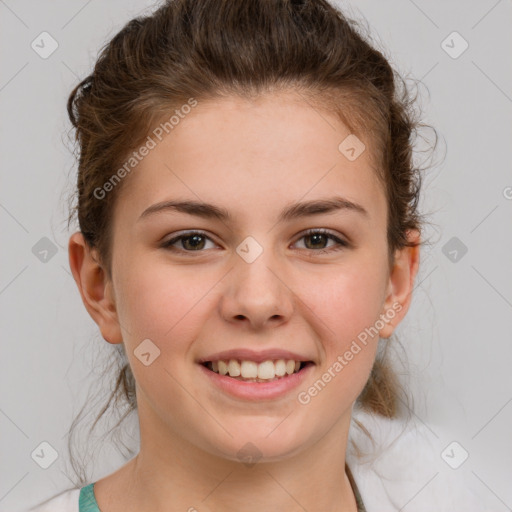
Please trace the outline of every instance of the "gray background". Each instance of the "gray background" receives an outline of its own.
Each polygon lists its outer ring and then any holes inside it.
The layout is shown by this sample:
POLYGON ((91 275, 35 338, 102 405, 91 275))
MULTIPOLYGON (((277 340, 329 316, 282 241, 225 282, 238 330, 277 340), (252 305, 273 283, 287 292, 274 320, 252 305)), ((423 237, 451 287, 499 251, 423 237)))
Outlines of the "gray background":
MULTIPOLYGON (((375 42, 382 44, 398 70, 424 82, 420 96, 425 122, 434 125, 441 137, 431 170, 426 173, 422 211, 429 212, 431 246, 424 248, 412 308, 397 331, 408 355, 416 418, 429 427, 439 452, 439 472, 465 472, 471 484, 491 494, 496 512, 512 509, 512 379, 511 375, 512 279, 511 262, 512 176, 509 152, 512 140, 511 0, 467 2, 457 1, 368 0, 338 3, 351 17, 368 19, 375 42), (467 50, 454 59, 441 43, 455 30, 470 44, 467 50), (455 455, 468 451, 469 457, 456 471, 446 464, 441 453, 453 441, 459 442, 455 455)), ((110 345, 103 341, 82 303, 68 266, 67 241, 75 226, 66 231, 67 200, 76 172, 67 136, 70 127, 64 107, 72 87, 90 72, 100 47, 131 18, 153 8, 150 0, 29 1, 0 0, 1 73, 0 78, 0 148, 1 168, 0 219, 2 236, 0 306, 2 339, 0 417, 0 511, 19 511, 71 486, 65 434, 83 403, 91 383, 99 381, 110 345), (30 45, 45 30, 59 43, 56 52, 43 60, 30 45), (45 470, 30 456, 45 441, 57 451, 58 459, 45 470), (53 247, 56 253, 44 255, 41 250, 53 247)), ((97 461, 90 469, 95 480, 115 470, 123 461, 115 451, 102 447, 95 457, 97 461)), ((447 39, 453 53, 461 49, 461 39, 447 39)), ((413 500, 404 510, 415 510, 413 500)), ((101 400, 92 412, 99 412, 101 400)))

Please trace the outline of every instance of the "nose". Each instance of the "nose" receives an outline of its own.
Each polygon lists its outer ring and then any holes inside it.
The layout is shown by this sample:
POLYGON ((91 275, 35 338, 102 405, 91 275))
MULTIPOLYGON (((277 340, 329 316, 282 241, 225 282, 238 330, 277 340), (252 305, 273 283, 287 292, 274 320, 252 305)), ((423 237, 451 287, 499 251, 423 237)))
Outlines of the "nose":
POLYGON ((235 266, 226 278, 221 301, 221 315, 229 323, 245 323, 253 330, 259 330, 269 326, 275 327, 288 321, 291 317, 293 309, 293 294, 283 272, 279 270, 276 260, 272 258, 271 251, 264 251, 252 264, 245 261, 237 256, 235 260, 235 266))

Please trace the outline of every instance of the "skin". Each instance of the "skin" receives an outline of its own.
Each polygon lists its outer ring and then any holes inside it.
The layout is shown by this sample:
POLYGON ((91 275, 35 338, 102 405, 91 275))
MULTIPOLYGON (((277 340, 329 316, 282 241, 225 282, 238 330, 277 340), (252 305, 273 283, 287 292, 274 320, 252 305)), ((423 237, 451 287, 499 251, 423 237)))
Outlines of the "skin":
MULTIPOLYGON (((140 453, 116 472, 96 482, 95 495, 102 512, 191 510, 255 512, 268 509, 294 511, 356 511, 356 504, 344 467, 352 407, 367 380, 377 351, 377 335, 306 405, 298 403, 296 395, 316 382, 361 333, 399 302, 401 310, 379 330, 379 337, 388 338, 407 312, 419 263, 419 248, 397 250, 393 268, 388 268, 386 232, 386 198, 370 162, 371 141, 365 140, 367 150, 351 162, 337 148, 350 132, 336 117, 316 110, 292 91, 264 95, 251 101, 235 97, 200 103, 143 159, 127 178, 114 210, 112 280, 107 279, 95 249, 90 250, 79 231, 69 239, 69 263, 85 306, 108 343, 123 343, 136 380, 141 442, 140 453), (211 353, 239 347, 257 350, 279 346, 308 356, 317 363, 306 385, 280 399, 252 403, 225 395, 203 376, 195 361, 211 353), (316 215, 277 224, 278 213, 289 203, 331 197, 336 193, 364 206, 369 216, 348 210, 316 215), (234 224, 169 211, 138 220, 142 212, 152 204, 169 199, 186 199, 210 202, 230 210, 234 224), (204 231, 210 239, 201 239, 198 250, 184 240, 174 243, 182 255, 160 246, 179 232, 193 229, 204 231), (313 240, 302 233, 309 228, 325 228, 351 245, 320 255, 318 249, 339 247, 329 238, 313 240), (253 236, 264 250, 250 265, 235 250, 248 235, 253 236), (160 350, 160 356, 145 367, 133 352, 148 337, 160 350), (242 464, 236 454, 248 441, 255 445, 262 457, 251 467, 242 464)), ((408 237, 419 240, 414 230, 408 237)))

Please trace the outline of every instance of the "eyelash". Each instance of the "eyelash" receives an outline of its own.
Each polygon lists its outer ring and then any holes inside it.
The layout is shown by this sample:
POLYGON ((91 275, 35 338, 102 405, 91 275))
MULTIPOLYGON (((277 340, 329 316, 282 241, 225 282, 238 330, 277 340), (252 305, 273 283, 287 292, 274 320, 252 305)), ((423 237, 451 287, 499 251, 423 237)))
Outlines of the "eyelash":
MULTIPOLYGON (((316 234, 326 235, 330 239, 334 241, 338 244, 338 247, 314 250, 316 249, 303 249, 322 254, 338 251, 343 249, 349 247, 349 243, 339 238, 327 230, 323 229, 311 229, 301 235, 301 237, 296 241, 303 239, 302 238, 316 234)), ((198 235, 213 242, 213 240, 203 232, 199 231, 189 231, 163 243, 161 247, 169 250, 173 252, 189 253, 200 253, 205 251, 203 250, 193 251, 172 247, 173 244, 184 239, 191 238, 196 235, 198 235)))

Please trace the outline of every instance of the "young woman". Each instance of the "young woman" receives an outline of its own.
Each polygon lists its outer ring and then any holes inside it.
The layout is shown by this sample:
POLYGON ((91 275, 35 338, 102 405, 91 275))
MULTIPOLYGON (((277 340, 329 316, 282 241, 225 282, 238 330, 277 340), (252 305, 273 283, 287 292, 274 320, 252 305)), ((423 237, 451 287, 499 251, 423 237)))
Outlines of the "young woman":
POLYGON ((60 494, 36 509, 75 512, 241 511, 382 512, 393 510, 455 510, 454 503, 470 511, 470 490, 440 494, 444 481, 431 482, 434 455, 424 433, 406 434, 397 380, 385 356, 388 340, 408 311, 419 264, 421 217, 417 210, 421 179, 420 170, 413 165, 411 136, 419 124, 403 81, 384 58, 335 7, 323 0, 297 1, 169 0, 150 15, 131 20, 102 51, 92 73, 74 89, 67 103, 80 151, 76 209, 80 230, 69 239, 69 263, 85 306, 108 343, 121 346, 127 360, 116 384, 139 415, 140 451, 115 473, 60 494), (365 452, 385 462, 378 468, 363 457, 365 452), (437 491, 415 496, 427 484, 437 491), (393 493, 387 481, 398 483, 393 493))

